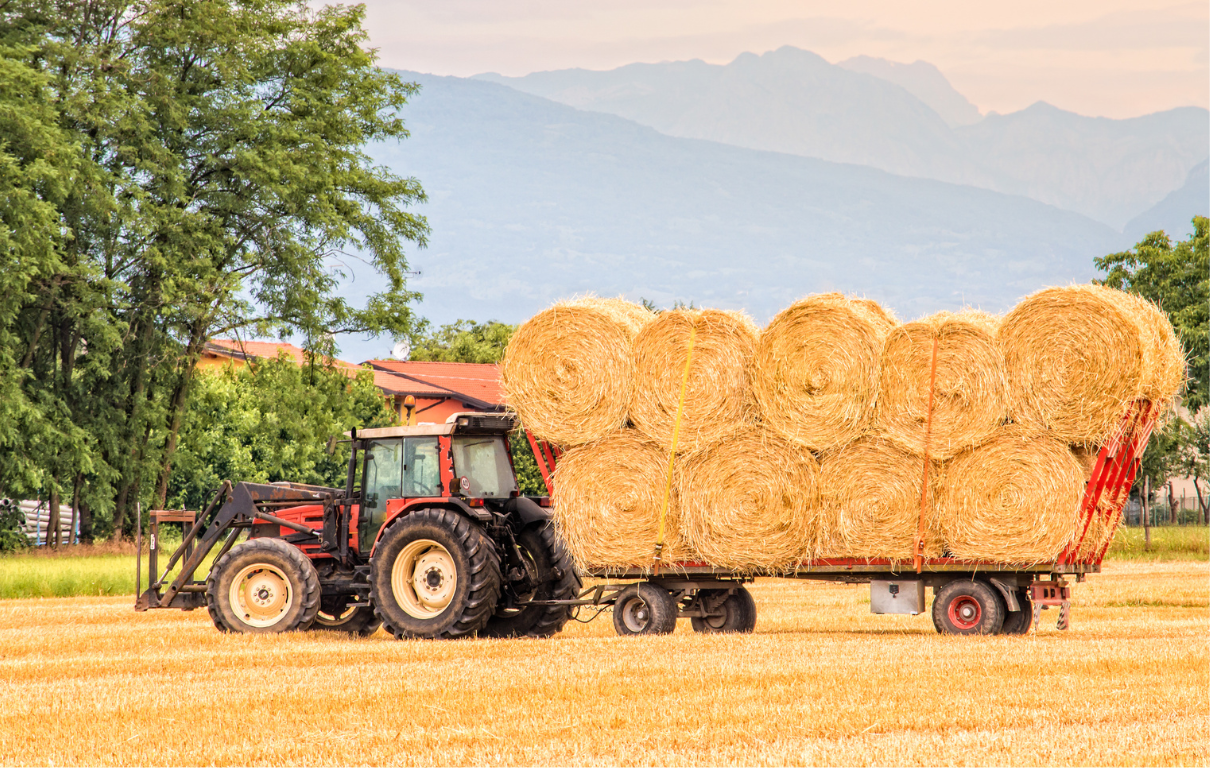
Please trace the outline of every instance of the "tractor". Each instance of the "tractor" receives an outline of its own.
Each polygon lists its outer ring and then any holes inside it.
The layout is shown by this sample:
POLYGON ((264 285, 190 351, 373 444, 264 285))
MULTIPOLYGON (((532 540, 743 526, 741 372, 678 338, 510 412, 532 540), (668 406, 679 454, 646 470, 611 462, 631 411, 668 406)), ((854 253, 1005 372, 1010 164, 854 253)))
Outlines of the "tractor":
POLYGON ((304 630, 332 630, 367 636, 381 627, 396 638, 545 637, 561 631, 583 584, 570 556, 551 522, 549 498, 521 496, 507 439, 517 420, 508 413, 457 413, 443 423, 356 430, 346 434, 351 448, 345 489, 290 483, 224 483, 203 512, 157 511, 150 514, 149 589, 140 591, 135 610, 206 607, 216 627, 225 632, 270 633, 304 630), (157 545, 161 523, 182 522, 185 537, 160 573, 157 545), (205 581, 193 579, 204 560, 218 546, 217 553, 205 581))

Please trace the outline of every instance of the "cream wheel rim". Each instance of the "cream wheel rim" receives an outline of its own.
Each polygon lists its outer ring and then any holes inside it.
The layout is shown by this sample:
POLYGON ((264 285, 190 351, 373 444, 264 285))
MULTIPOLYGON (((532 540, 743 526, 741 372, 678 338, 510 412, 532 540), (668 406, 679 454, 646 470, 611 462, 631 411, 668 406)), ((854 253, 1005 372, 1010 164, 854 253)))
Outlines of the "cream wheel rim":
POLYGON ((410 616, 423 620, 435 618, 445 611, 452 601, 457 587, 457 569, 453 558, 447 549, 433 540, 420 539, 407 544, 396 559, 392 569, 391 583, 393 595, 401 608, 410 616))
POLYGON ((294 594, 288 579, 281 570, 271 564, 259 563, 244 567, 233 580, 229 595, 230 608, 245 624, 255 627, 271 627, 278 623, 289 613, 294 601, 294 594))

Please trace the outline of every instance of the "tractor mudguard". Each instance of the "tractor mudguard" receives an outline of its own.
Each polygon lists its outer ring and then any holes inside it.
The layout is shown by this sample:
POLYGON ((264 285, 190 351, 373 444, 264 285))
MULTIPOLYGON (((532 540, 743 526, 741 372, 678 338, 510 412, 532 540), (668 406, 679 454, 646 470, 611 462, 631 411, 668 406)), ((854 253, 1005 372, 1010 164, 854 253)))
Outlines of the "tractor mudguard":
POLYGON ((524 526, 537 522, 545 522, 551 519, 550 511, 542 507, 529 497, 520 496, 511 498, 506 502, 503 508, 505 514, 512 518, 519 520, 524 526))

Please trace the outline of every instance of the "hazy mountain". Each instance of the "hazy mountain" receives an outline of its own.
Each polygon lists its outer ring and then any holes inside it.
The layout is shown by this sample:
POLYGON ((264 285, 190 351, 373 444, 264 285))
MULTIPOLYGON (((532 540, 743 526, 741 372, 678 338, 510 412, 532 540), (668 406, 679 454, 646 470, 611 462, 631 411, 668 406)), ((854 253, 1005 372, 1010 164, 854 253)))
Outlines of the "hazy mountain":
POLYGON ((1191 170, 1184 185, 1171 193, 1155 206, 1131 220, 1124 229, 1129 242, 1135 243, 1151 232, 1162 230, 1175 240, 1186 239, 1193 233, 1192 220, 1194 216, 1210 216, 1210 161, 1204 161, 1191 170))
POLYGON ((857 56, 838 63, 838 67, 874 76, 900 86, 931 108, 952 127, 973 124, 983 118, 978 109, 953 87, 941 72, 932 64, 922 61, 907 64, 866 56, 857 56))
POLYGON ((1082 117, 1041 103, 1011 115, 991 115, 975 124, 951 127, 955 113, 949 105, 957 95, 936 69, 927 64, 901 65, 866 58, 834 66, 813 53, 786 47, 758 56, 747 52, 725 66, 700 61, 635 64, 604 72, 577 69, 536 73, 523 77, 477 76, 576 107, 622 116, 672 136, 706 139, 744 147, 865 165, 899 174, 966 184, 1029 197, 1095 218, 1117 228, 1182 184, 1188 171, 1209 154, 1210 113, 1200 108, 1178 109, 1128 120, 1082 117))
MULTIPOLYGON (((433 226, 430 247, 411 256, 411 267, 421 273, 410 285, 426 295, 419 313, 440 323, 468 317, 518 322, 556 300, 585 292, 650 299, 664 306, 681 299, 709 306, 746 309, 762 322, 800 296, 832 289, 869 295, 907 317, 970 304, 1001 312, 1038 287, 1092 277, 1092 258, 1118 249, 1121 236, 1093 220, 1027 199, 966 187, 892 175, 875 169, 668 136, 618 117, 580 110, 487 82, 404 73, 424 86, 404 111, 412 137, 402 143, 373 147, 374 160, 421 181, 431 200, 419 209, 433 226)), ((385 353, 390 343, 343 342, 347 360, 385 353)), ((370 292, 374 277, 365 269, 346 288, 351 296, 370 292)))

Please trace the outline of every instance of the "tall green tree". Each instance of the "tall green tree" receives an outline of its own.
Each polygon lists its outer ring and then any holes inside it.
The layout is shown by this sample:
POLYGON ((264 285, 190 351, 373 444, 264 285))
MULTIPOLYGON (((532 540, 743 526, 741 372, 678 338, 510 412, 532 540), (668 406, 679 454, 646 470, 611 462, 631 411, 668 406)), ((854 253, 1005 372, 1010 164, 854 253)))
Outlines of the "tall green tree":
POLYGON ((418 324, 410 338, 411 348, 410 360, 479 363, 495 363, 501 359, 516 326, 493 321, 481 323, 469 320, 461 320, 433 329, 429 321, 425 320, 418 324))
POLYGON ((1189 412, 1196 412, 1210 402, 1210 276, 1210 218, 1194 217, 1194 234, 1189 239, 1175 243, 1162 231, 1149 234, 1132 249, 1095 259, 1095 266, 1106 274, 1102 280, 1093 281, 1107 286, 1136 293, 1160 305, 1169 316, 1186 352, 1189 372, 1183 400, 1189 412))
POLYGON ((88 516, 97 511, 120 536, 136 503, 163 503, 198 358, 208 338, 233 332, 299 334, 315 352, 332 354, 332 334, 341 332, 408 333, 412 326, 404 245, 424 245, 428 225, 408 207, 425 199, 420 184, 373 165, 364 151, 366 143, 406 138, 401 110, 416 87, 376 67, 363 26, 365 8, 334 5, 317 10, 285 0, 10 0, 0 6, 0 42, 38 77, 31 96, 74 152, 76 164, 66 189, 50 202, 61 241, 50 268, 25 270, 30 276, 0 320, 7 357, 0 355, 0 381, 19 381, 28 410, 46 425, 0 445, 0 483, 6 489, 38 483, 53 502, 68 494, 88 516), (357 308, 337 295, 340 255, 358 250, 383 276, 384 289, 357 308), (11 469, 22 457, 37 470, 32 480, 11 469))

